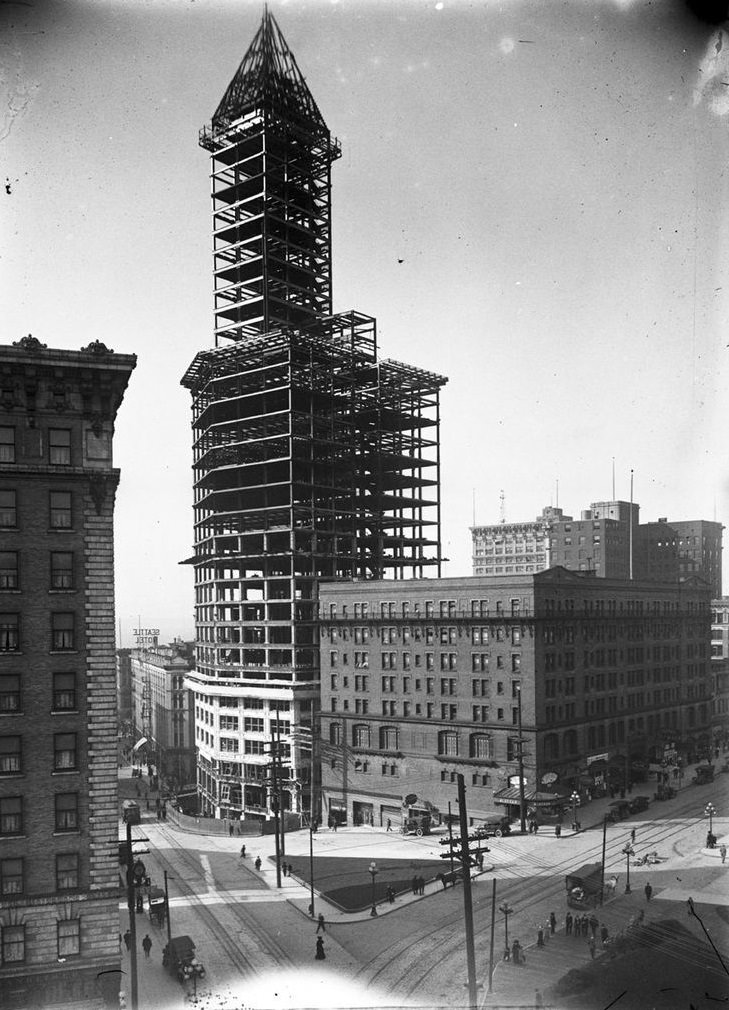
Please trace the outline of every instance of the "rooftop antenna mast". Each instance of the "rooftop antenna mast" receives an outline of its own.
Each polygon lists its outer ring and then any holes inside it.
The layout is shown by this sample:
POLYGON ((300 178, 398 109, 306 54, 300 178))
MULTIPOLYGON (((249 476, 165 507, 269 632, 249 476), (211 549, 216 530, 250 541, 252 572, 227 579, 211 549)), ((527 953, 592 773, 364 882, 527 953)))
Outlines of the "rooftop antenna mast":
POLYGON ((500 523, 505 525, 506 519, 505 498, 505 494, 503 488, 500 492, 500 523))

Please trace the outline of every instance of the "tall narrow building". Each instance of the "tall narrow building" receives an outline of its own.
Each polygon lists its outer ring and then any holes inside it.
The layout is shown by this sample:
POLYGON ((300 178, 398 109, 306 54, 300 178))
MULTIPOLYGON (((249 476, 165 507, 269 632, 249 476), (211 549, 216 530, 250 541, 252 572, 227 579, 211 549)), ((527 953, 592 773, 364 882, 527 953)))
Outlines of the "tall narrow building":
POLYGON ((114 421, 136 358, 113 353, 97 341, 79 351, 50 349, 29 335, 12 346, 0 346, 0 753, 0 1006, 94 1010, 104 1004, 118 1006, 120 957, 118 939, 119 893, 113 527, 114 499, 120 472, 111 464, 114 421))
POLYGON ((215 348, 198 353, 181 381, 192 393, 194 473, 194 553, 196 608, 196 669, 188 680, 196 695, 198 788, 203 811, 220 817, 269 818, 272 810, 267 782, 272 729, 280 733, 285 764, 284 810, 307 811, 310 801, 309 754, 300 750, 295 729, 311 726, 319 705, 318 587, 322 580, 421 576, 440 572, 439 392, 445 378, 395 361, 379 359, 375 319, 356 311, 332 315, 331 250, 331 165, 341 154, 273 17, 266 10, 258 32, 200 141, 211 155, 215 318, 215 348))

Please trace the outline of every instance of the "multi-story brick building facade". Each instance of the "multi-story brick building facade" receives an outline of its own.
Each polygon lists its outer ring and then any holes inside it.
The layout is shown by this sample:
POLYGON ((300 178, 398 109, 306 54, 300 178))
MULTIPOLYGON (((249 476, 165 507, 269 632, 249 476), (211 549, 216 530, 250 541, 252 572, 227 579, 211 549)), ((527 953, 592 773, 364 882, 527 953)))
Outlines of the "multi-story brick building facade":
POLYGON ((711 654, 712 690, 712 710, 711 721, 713 746, 729 746, 729 596, 712 600, 712 631, 711 654))
POLYGON ((602 788, 611 774, 622 783, 634 763, 661 760, 666 753, 696 754, 707 747, 710 718, 709 679, 710 610, 708 589, 700 579, 672 585, 617 581, 555 568, 542 573, 505 577, 335 583, 323 584, 320 591, 321 718, 323 817, 380 824, 399 814, 405 794, 413 794, 442 810, 455 795, 453 782, 461 772, 469 784, 469 814, 475 821, 507 802, 517 774, 519 695, 527 793, 549 786, 567 792, 576 787, 602 788))
POLYGON ((668 520, 668 525, 676 534, 679 564, 681 574, 686 575, 692 574, 699 575, 709 583, 713 598, 722 597, 722 534, 724 528, 720 522, 703 520, 668 520))
POLYGON ((196 781, 193 694, 185 685, 185 678, 194 664, 174 645, 158 646, 145 649, 135 649, 131 651, 132 717, 134 734, 137 739, 144 738, 144 751, 157 766, 160 776, 176 790, 183 784, 196 781))
POLYGON ((97 341, 80 351, 52 350, 30 337, 0 348, 0 764, 0 1007, 98 1007, 104 997, 116 1004, 119 990, 118 901, 118 834, 113 535, 114 496, 120 473, 112 465, 113 424, 136 358, 112 353, 97 341))

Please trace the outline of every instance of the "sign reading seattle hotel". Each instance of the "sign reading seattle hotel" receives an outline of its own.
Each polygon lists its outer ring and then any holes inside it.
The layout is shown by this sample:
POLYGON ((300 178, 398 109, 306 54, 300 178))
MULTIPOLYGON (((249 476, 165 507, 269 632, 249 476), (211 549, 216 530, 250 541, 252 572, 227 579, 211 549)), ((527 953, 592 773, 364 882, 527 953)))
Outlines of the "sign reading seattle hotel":
POLYGON ((158 644, 158 639, 160 632, 157 628, 141 628, 134 628, 132 633, 135 639, 137 649, 138 648, 156 647, 158 644))

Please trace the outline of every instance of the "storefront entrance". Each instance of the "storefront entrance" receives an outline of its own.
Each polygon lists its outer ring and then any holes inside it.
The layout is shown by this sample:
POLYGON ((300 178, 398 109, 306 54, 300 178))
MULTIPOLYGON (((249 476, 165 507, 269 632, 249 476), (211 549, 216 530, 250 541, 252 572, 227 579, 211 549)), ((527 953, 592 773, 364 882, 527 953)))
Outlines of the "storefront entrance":
POLYGON ((354 826, 359 826, 363 825, 372 826, 374 813, 373 804, 355 801, 353 803, 353 822, 354 826))

